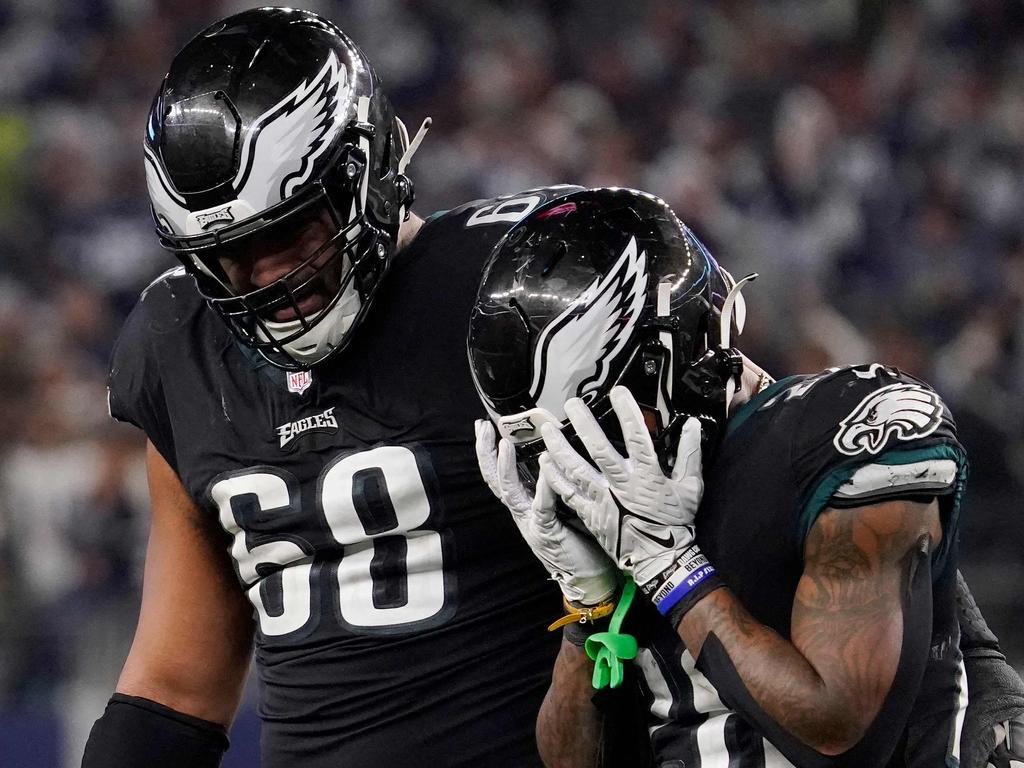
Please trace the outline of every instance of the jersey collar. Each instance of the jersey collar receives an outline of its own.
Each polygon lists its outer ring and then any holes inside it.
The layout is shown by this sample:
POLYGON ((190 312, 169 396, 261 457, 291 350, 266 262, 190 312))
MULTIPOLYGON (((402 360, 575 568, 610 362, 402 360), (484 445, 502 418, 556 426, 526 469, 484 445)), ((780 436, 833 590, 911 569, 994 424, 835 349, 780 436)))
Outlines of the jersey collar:
POLYGON ((739 408, 728 421, 726 432, 724 439, 728 439, 752 415, 765 403, 778 393, 793 383, 797 377, 789 376, 775 382, 756 394, 739 408))

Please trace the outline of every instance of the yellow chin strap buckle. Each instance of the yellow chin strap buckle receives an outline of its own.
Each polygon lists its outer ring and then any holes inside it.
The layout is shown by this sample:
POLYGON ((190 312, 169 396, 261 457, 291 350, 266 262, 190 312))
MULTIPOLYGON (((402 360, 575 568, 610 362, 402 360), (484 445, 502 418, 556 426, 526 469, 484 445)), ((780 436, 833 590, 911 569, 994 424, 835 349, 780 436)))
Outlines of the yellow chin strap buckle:
POLYGON ((616 606, 614 602, 608 601, 600 603, 594 606, 576 606, 563 597, 563 604, 568 613, 549 625, 548 631, 552 631, 573 623, 592 624, 597 620, 609 615, 613 612, 616 606))

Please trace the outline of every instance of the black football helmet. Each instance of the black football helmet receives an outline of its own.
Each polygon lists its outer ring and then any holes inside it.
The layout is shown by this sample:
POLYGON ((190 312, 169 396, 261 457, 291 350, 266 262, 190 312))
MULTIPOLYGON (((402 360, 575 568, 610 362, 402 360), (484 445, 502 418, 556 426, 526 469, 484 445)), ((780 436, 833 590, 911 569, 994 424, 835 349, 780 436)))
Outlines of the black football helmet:
POLYGON ((290 370, 307 368, 343 348, 367 310, 394 253, 399 228, 413 200, 413 184, 403 172, 428 122, 411 144, 367 58, 337 26, 312 12, 282 8, 258 8, 225 18, 199 33, 175 56, 152 105, 144 142, 146 175, 158 236, 195 278, 203 296, 244 344, 257 350, 272 364, 290 370), (331 236, 310 246, 302 264, 269 284, 243 293, 232 287, 222 264, 243 254, 256 242, 286 243, 318 218, 331 236), (303 312, 303 299, 317 289, 334 297, 324 306, 303 312))
POLYGON ((666 466, 686 416, 699 417, 712 450, 725 423, 728 402, 739 383, 743 359, 729 344, 733 316, 741 328, 744 310, 735 282, 663 201, 651 195, 630 189, 607 188, 576 192, 537 209, 515 225, 495 247, 487 263, 470 321, 468 352, 476 389, 502 435, 517 443, 517 453, 525 461, 543 449, 539 427, 547 420, 571 431, 562 408, 565 401, 574 396, 586 401, 614 441, 619 429, 607 396, 614 385, 626 385, 638 400, 666 466))

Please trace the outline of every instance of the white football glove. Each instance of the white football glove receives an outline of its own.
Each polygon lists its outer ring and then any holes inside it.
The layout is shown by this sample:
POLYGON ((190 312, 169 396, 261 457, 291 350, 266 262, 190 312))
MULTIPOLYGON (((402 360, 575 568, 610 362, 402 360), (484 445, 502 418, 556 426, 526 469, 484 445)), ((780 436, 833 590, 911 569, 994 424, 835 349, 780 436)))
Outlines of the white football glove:
POLYGON ((584 606, 593 606, 611 598, 618 588, 618 573, 614 565, 595 540, 582 531, 572 528, 556 515, 556 494, 542 477, 538 478, 535 494, 531 495, 519 476, 513 442, 503 438, 495 451, 495 429, 489 421, 478 420, 476 424, 476 451, 481 474, 491 491, 509 510, 521 534, 568 600, 584 606))
POLYGON ((698 420, 689 418, 683 427, 672 472, 667 477, 662 469, 642 413, 630 391, 621 386, 613 388, 609 398, 620 423, 628 454, 625 458, 615 450, 587 406, 578 397, 565 402, 565 412, 598 469, 575 451, 555 425, 543 424, 542 433, 550 460, 541 460, 541 474, 594 535, 604 549, 664 614, 715 571, 695 544, 693 522, 704 490, 701 474, 701 432, 698 420))

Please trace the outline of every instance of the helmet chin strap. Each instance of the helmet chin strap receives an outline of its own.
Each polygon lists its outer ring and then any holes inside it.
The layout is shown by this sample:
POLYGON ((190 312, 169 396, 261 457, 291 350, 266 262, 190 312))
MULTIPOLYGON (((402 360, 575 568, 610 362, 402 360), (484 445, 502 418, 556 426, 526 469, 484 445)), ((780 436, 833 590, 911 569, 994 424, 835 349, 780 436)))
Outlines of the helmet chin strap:
POLYGON ((399 161, 398 168, 398 173, 403 174, 411 161, 413 156, 418 149, 422 141, 432 124, 432 118, 428 117, 423 120, 420 127, 410 143, 407 130, 403 122, 399 119, 397 119, 403 139, 404 152, 399 161))
MULTIPOLYGON (((338 301, 329 309, 310 314, 306 321, 313 324, 311 328, 293 341, 281 344, 282 348, 295 359, 305 365, 313 365, 324 357, 340 344, 362 305, 359 293, 350 282, 346 287, 338 301)), ((285 321, 263 321, 270 335, 277 339, 286 338, 302 329, 302 322, 298 319, 285 321)), ((261 328, 257 333, 260 337, 264 336, 261 328)))
MULTIPOLYGON (((664 373, 663 379, 666 384, 667 392, 659 386, 657 394, 657 408, 661 416, 663 424, 668 424, 670 419, 669 401, 671 402, 673 391, 673 382, 674 348, 672 332, 663 329, 659 334, 659 341, 668 352, 667 359, 667 369, 664 373)), ((657 300, 656 311, 659 318, 669 319, 671 313, 670 309, 671 289, 672 285, 670 281, 663 281, 657 285, 657 300)))
MULTIPOLYGON (((266 319, 257 327, 256 334, 262 341, 278 340, 281 349, 300 363, 310 365, 317 363, 341 343, 362 306, 362 300, 353 280, 348 280, 334 304, 328 308, 311 313, 305 319, 312 327, 291 341, 282 342, 305 328, 301 319, 278 321, 266 319)), ((357 226, 346 237, 346 244, 354 243, 362 228, 357 226)), ((343 254, 338 257, 343 259, 343 269, 352 269, 347 255, 343 254)))
MULTIPOLYGON (((396 118, 402 142, 403 150, 402 156, 399 160, 397 172, 399 176, 404 175, 405 171, 426 135, 432 124, 432 118, 428 117, 423 120, 420 127, 410 143, 407 129, 401 119, 396 118)), ((399 211, 399 221, 404 221, 406 213, 404 202, 399 211)))
MULTIPOLYGON (((726 272, 732 286, 725 300, 721 311, 719 348, 727 351, 731 346, 731 330, 733 322, 736 322, 737 336, 742 332, 746 317, 746 305, 741 293, 744 286, 758 277, 757 273, 751 273, 737 282, 726 272)), ((729 376, 726 382, 725 395, 726 414, 728 414, 731 402, 736 392, 738 384, 737 377, 729 376)))

